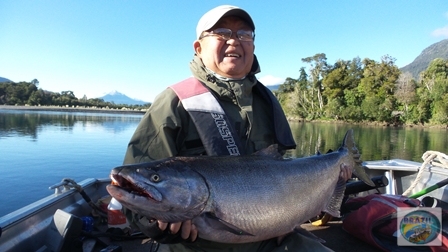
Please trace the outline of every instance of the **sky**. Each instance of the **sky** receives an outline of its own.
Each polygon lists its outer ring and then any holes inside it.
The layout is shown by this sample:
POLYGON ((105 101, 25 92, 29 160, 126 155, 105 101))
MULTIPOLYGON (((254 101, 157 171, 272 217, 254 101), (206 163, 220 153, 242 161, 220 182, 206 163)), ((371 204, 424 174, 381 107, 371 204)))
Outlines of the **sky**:
POLYGON ((325 52, 328 64, 333 64, 338 60, 351 60, 356 57, 367 58, 380 62, 382 56, 389 55, 396 59, 395 63, 399 68, 408 65, 427 47, 448 37, 448 2, 444 0, 421 1, 417 0, 317 0, 247 1, 139 0, 0 0, 0 76, 15 82, 39 80, 39 88, 54 92, 73 91, 76 97, 96 98, 113 91, 121 92, 132 98, 152 102, 157 95, 169 86, 191 76, 189 64, 193 57, 193 44, 197 22, 204 13, 218 5, 227 4, 239 6, 250 14, 256 26, 255 51, 262 71, 256 77, 266 85, 281 84, 287 77, 298 78, 300 67, 310 68, 301 59, 325 52))

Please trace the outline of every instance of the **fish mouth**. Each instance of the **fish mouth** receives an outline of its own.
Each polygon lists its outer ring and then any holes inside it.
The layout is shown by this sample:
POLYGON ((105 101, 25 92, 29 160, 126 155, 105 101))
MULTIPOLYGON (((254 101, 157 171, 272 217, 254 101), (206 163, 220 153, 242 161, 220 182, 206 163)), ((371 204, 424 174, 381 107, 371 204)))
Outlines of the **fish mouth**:
POLYGON ((121 191, 124 191, 136 198, 142 197, 156 202, 161 202, 161 194, 153 187, 144 183, 139 182, 134 180, 130 177, 126 177, 119 174, 110 174, 111 181, 111 185, 117 189, 121 189, 121 191))

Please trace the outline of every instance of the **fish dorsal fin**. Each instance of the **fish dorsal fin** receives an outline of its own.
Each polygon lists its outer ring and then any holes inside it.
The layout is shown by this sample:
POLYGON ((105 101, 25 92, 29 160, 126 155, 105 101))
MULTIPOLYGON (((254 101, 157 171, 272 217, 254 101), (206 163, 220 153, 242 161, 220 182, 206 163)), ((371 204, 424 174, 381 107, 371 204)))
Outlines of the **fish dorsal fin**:
POLYGON ((238 235, 244 235, 255 236, 251 234, 227 222, 217 217, 213 214, 209 212, 206 212, 202 214, 202 216, 209 226, 213 227, 214 229, 221 230, 225 230, 231 233, 238 235))
POLYGON ((273 144, 265 148, 254 153, 253 155, 263 156, 270 157, 278 159, 282 159, 283 158, 278 149, 278 144, 273 144))

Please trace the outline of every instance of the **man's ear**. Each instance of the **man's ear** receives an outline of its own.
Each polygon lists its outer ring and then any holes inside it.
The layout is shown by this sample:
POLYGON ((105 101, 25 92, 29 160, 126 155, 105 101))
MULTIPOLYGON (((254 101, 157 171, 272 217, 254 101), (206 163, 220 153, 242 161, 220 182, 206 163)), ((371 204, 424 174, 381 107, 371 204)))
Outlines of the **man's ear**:
POLYGON ((195 40, 193 43, 194 52, 198 55, 200 55, 201 51, 201 44, 199 40, 195 40))

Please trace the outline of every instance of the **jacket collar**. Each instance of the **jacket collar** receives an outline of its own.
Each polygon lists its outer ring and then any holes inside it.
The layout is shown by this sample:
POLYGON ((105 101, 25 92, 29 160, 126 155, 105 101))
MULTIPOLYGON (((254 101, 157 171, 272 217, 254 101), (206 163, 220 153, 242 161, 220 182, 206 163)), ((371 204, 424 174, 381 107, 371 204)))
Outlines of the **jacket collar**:
POLYGON ((237 79, 229 79, 219 76, 210 70, 206 68, 200 58, 195 54, 194 57, 190 64, 190 69, 192 72, 193 76, 203 83, 217 94, 221 99, 226 98, 233 99, 246 96, 251 96, 253 86, 257 84, 257 80, 255 74, 260 72, 259 64, 255 55, 254 56, 254 60, 251 71, 245 78, 236 80, 237 79))

